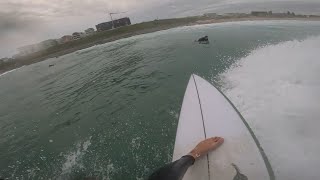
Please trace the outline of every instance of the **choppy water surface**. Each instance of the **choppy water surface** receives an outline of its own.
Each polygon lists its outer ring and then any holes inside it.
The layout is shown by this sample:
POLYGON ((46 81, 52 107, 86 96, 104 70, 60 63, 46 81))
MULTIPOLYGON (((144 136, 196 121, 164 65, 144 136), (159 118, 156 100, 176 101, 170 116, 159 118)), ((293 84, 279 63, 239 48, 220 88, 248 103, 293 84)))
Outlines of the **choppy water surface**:
POLYGON ((0 177, 11 179, 81 179, 85 177, 98 177, 102 179, 143 179, 156 168, 171 160, 178 118, 183 96, 190 74, 195 73, 216 84, 229 96, 252 127, 260 140, 273 166, 278 179, 318 179, 320 175, 317 169, 320 164, 319 156, 320 144, 316 138, 320 137, 319 126, 320 79, 319 81, 320 63, 318 53, 320 46, 320 22, 279 21, 247 22, 185 27, 139 36, 97 46, 64 56, 34 64, 0 76, 0 177), (192 42, 202 35, 208 35, 211 41, 210 45, 200 45, 192 42), (56 65, 49 68, 49 64, 56 65))

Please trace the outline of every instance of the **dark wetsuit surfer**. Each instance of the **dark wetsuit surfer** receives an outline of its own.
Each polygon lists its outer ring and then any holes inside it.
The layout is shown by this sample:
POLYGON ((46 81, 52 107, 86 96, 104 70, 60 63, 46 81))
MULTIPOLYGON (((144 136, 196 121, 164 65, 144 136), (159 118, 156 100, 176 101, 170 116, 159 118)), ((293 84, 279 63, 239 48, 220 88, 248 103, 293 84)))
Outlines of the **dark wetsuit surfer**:
POLYGON ((203 43, 203 42, 207 43, 209 41, 208 36, 203 36, 205 37, 202 37, 199 39, 198 40, 199 43, 203 43))

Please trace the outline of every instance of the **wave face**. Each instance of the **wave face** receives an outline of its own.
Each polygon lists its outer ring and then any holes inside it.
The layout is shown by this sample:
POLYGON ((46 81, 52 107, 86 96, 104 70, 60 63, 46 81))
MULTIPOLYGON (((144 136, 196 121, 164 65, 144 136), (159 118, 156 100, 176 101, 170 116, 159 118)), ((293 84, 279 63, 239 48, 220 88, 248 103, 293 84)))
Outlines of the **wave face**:
POLYGON ((312 37, 302 41, 295 40, 259 48, 251 52, 248 56, 241 59, 229 69, 220 75, 224 90, 226 94, 235 104, 245 118, 254 129, 270 159, 278 179, 286 180, 295 179, 318 179, 320 175, 318 168, 320 164, 320 156, 318 155, 320 148, 319 138, 320 116, 320 63, 319 59, 320 37, 312 37))

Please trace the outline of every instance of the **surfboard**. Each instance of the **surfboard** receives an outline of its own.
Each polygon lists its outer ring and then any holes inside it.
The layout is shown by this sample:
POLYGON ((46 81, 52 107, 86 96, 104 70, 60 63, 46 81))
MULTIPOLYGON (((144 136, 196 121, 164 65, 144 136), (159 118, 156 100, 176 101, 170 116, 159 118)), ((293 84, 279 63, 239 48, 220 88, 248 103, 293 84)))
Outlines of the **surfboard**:
POLYGON ((272 168, 265 153, 262 148, 257 138, 248 124, 228 98, 223 93, 210 83, 198 76, 193 74, 190 78, 184 97, 180 113, 175 142, 173 157, 174 161, 189 153, 199 142, 207 138, 218 136, 223 137, 225 141, 219 148, 198 160, 188 170, 184 176, 183 180, 274 180, 275 178, 272 168))

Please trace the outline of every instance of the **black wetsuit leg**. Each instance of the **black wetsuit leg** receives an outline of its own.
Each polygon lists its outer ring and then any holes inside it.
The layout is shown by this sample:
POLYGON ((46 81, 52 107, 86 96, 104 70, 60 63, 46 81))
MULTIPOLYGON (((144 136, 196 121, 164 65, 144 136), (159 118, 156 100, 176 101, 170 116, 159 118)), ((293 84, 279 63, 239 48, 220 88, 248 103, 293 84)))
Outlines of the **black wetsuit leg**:
POLYGON ((148 180, 182 180, 183 177, 189 167, 194 164, 195 158, 189 155, 186 155, 179 159, 169 164, 168 164, 154 172, 149 178, 148 180))

